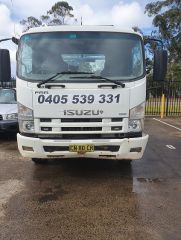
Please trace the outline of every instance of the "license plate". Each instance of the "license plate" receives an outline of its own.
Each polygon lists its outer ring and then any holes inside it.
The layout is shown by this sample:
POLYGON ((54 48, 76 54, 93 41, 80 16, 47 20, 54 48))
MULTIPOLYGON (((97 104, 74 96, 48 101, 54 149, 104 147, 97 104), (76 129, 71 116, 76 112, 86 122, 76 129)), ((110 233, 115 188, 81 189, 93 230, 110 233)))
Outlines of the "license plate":
POLYGON ((85 144, 83 145, 69 145, 69 151, 72 152, 83 153, 90 152, 94 152, 94 145, 89 144, 85 144))

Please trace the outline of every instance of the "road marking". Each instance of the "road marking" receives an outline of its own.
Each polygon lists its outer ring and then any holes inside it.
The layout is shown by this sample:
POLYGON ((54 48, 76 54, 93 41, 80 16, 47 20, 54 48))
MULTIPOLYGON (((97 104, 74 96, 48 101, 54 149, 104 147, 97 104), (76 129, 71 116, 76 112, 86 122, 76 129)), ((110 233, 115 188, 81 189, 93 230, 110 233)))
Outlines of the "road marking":
POLYGON ((174 150, 177 149, 172 145, 166 145, 167 148, 174 150))
POLYGON ((154 118, 153 119, 166 125, 176 129, 180 131, 181 131, 181 128, 179 128, 175 126, 164 122, 158 119, 154 118))

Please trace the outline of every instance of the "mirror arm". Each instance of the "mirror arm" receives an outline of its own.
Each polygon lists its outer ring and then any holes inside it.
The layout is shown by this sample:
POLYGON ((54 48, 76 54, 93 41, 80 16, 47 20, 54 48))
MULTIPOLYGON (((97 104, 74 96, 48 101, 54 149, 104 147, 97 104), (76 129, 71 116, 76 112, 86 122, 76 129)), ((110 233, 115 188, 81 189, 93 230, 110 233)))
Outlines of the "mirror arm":
POLYGON ((0 39, 0 42, 9 41, 10 40, 17 45, 19 44, 19 39, 15 38, 17 37, 14 37, 10 38, 0 39))
POLYGON ((145 38, 144 41, 145 46, 147 43, 153 42, 151 41, 155 42, 159 42, 161 44, 162 50, 164 48, 163 41, 159 39, 153 38, 145 38))
POLYGON ((4 39, 0 39, 0 42, 11 40, 13 39, 11 38, 6 38, 4 39))

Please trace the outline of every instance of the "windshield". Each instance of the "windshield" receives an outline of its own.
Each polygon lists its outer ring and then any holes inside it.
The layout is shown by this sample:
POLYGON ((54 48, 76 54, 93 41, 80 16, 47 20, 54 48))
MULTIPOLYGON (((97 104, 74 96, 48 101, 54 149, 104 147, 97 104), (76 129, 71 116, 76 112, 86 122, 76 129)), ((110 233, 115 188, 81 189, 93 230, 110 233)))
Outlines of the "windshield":
POLYGON ((0 104, 16 104, 16 94, 15 90, 11 89, 0 89, 0 104))
MULTIPOLYGON (((19 79, 20 78, 31 81, 40 81, 48 78, 55 74, 63 71, 80 72, 86 72, 101 76, 108 77, 111 79, 128 81, 140 78, 144 74, 143 67, 143 61, 142 42, 140 37, 134 34, 111 32, 51 32, 49 33, 35 33, 22 36, 18 53, 18 66, 17 70, 19 79)), ((56 78, 56 81, 62 80, 73 81, 71 77, 74 74, 70 74, 71 76, 67 75, 60 76, 56 78)), ((77 78, 73 80, 77 82, 77 78)))

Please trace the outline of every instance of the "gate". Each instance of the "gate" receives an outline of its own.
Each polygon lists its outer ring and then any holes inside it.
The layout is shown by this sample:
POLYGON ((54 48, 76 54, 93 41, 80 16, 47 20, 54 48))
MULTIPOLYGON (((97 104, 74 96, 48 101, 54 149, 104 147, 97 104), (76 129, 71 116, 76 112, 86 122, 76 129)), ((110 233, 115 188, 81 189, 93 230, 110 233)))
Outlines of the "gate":
POLYGON ((147 116, 157 116, 161 114, 161 102, 162 94, 166 95, 165 96, 164 115, 165 116, 181 116, 181 81, 169 81, 165 82, 151 82, 151 83, 147 85, 147 96, 146 107, 145 112, 147 116))

